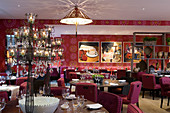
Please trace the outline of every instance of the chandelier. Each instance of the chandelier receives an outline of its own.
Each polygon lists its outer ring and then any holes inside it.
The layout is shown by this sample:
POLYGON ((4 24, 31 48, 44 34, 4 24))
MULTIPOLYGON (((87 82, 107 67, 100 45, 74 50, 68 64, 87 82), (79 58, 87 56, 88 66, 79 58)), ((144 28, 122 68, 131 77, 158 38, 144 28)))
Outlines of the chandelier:
MULTIPOLYGON (((12 44, 12 39, 10 40, 10 44, 8 47, 9 55, 12 59, 12 62, 18 65, 22 66, 26 72, 28 76, 27 85, 26 96, 25 107, 26 113, 32 113, 34 108, 34 98, 33 94, 34 92, 33 87, 33 83, 31 80, 32 77, 41 75, 42 76, 48 76, 44 78, 51 80, 49 79, 50 75, 50 72, 54 71, 51 67, 57 60, 62 58, 63 53, 64 49, 59 46, 63 43, 61 38, 54 39, 56 38, 51 39, 50 35, 52 31, 53 27, 54 26, 47 26, 46 25, 44 29, 37 30, 39 29, 34 26, 35 19, 38 15, 31 13, 27 13, 26 16, 28 21, 28 25, 19 28, 13 29, 14 35, 15 45, 12 44)), ((46 91, 46 95, 50 95, 50 88, 49 81, 45 86, 46 91)))
POLYGON ((76 26, 76 38, 77 36, 77 25, 82 25, 89 24, 93 22, 89 17, 80 10, 79 11, 77 4, 74 9, 70 12, 69 11, 69 15, 68 13, 64 18, 60 20, 61 23, 68 24, 75 24, 76 26))

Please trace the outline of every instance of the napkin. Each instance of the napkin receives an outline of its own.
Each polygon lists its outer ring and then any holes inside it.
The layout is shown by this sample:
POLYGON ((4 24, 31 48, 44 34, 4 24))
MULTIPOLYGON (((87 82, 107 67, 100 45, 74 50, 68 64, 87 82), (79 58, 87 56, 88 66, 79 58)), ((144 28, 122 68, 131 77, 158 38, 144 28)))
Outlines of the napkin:
POLYGON ((165 75, 165 77, 170 77, 170 75, 165 75))
POLYGON ((91 109, 98 109, 104 106, 100 105, 102 104, 97 103, 95 104, 88 104, 85 106, 91 109))
POLYGON ((125 80, 118 80, 120 83, 125 82, 127 81, 125 80))
POLYGON ((79 79, 72 79, 72 81, 79 81, 79 79))
POLYGON ((115 83, 110 83, 111 86, 117 86, 119 84, 115 83))

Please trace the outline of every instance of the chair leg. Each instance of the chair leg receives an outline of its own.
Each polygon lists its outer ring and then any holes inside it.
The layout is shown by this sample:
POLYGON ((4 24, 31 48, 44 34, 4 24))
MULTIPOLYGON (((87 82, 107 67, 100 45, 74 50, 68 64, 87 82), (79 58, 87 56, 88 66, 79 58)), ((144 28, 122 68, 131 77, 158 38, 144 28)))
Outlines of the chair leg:
POLYGON ((136 103, 137 107, 139 107, 139 102, 136 103))
POLYGON ((152 91, 150 91, 150 96, 152 96, 152 91))
POLYGON ((167 107, 168 105, 169 107, 169 101, 170 97, 168 97, 167 107))
POLYGON ((154 95, 155 91, 153 90, 152 92, 153 98, 154 101, 154 95))
POLYGON ((145 90, 143 88, 143 93, 142 98, 144 98, 144 96, 145 90))
POLYGON ((121 111, 123 111, 123 103, 122 106, 121 111))
POLYGON ((163 102, 163 96, 161 96, 161 103, 160 108, 162 108, 163 102))

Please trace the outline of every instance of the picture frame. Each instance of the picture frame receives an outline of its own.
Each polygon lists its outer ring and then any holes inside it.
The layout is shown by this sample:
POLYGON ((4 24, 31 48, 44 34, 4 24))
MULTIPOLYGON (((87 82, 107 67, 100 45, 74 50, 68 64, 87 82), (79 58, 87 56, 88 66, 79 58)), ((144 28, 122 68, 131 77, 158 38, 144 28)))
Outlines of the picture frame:
POLYGON ((101 63, 120 63, 122 62, 121 58, 122 60, 122 42, 119 42, 111 41, 109 42, 101 42, 101 63))
POLYGON ((99 49, 99 42, 95 41, 79 41, 78 44, 78 62, 81 63, 99 63, 99 56, 100 58, 99 49))
MULTIPOLYGON (((131 63, 132 57, 132 46, 133 42, 124 42, 123 45, 123 62, 126 63, 131 63)), ((133 62, 135 63, 139 63, 141 60, 142 56, 144 56, 144 51, 143 42, 137 42, 136 45, 138 45, 134 47, 134 58, 133 62)))

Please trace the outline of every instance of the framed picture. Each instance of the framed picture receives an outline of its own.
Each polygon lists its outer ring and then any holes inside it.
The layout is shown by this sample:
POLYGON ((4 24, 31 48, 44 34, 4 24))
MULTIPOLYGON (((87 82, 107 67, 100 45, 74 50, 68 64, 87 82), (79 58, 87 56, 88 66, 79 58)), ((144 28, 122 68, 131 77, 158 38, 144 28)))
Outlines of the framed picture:
POLYGON ((122 51, 122 42, 101 42, 101 62, 104 63, 121 63, 122 51))
MULTIPOLYGON (((124 58, 123 56, 124 60, 123 58, 124 63, 130 63, 132 59, 132 42, 124 42, 123 48, 124 46, 123 52, 124 56, 123 54, 124 58)), ((139 63, 141 61, 141 57, 144 55, 143 42, 137 42, 136 45, 138 45, 134 47, 134 61, 132 62, 136 63, 139 63)))
POLYGON ((79 47, 78 50, 79 48, 78 53, 78 62, 81 63, 98 63, 99 61, 99 42, 86 42, 80 41, 79 43, 79 47))

